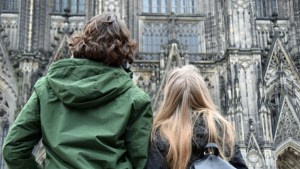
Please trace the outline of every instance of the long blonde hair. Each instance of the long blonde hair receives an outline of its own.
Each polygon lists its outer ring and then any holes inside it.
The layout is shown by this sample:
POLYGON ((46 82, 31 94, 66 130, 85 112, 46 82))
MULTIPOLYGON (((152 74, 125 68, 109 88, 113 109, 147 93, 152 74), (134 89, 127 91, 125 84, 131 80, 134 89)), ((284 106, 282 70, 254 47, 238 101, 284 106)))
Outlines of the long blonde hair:
POLYGON ((232 157, 235 143, 235 136, 233 128, 229 122, 217 111, 204 81, 198 69, 194 66, 190 65, 186 65, 181 68, 175 68, 174 70, 170 71, 167 77, 164 92, 164 99, 154 119, 154 123, 152 133, 152 140, 157 139, 156 135, 159 134, 168 144, 167 157, 167 164, 170 169, 186 169, 192 154, 192 147, 193 131, 195 120, 200 114, 201 115, 206 125, 208 133, 208 142, 214 142, 219 146, 220 155, 223 159, 228 160, 232 157))

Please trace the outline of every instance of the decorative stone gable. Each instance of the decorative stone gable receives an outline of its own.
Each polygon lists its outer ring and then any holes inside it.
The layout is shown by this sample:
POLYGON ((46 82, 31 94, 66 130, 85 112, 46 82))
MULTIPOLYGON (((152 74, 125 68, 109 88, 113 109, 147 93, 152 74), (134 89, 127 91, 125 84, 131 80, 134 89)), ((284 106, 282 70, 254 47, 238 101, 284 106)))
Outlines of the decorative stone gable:
POLYGON ((261 149, 256 138, 254 133, 252 131, 249 135, 248 143, 247 148, 248 152, 246 157, 243 157, 249 161, 249 165, 254 168, 263 168, 265 165, 265 163, 263 155, 261 151, 261 149))
POLYGON ((271 50, 270 55, 269 62, 266 68, 267 69, 265 72, 264 78, 266 81, 267 86, 269 85, 270 81, 273 81, 277 76, 278 78, 280 74, 277 72, 280 71, 291 81, 299 80, 298 72, 291 59, 288 55, 280 40, 277 40, 274 45, 274 46, 271 50))
POLYGON ((276 128, 276 134, 275 132, 274 142, 276 146, 280 145, 282 143, 286 140, 290 139, 291 138, 295 140, 300 142, 300 126, 299 115, 298 117, 291 103, 288 98, 289 97, 285 97, 283 101, 281 110, 280 114, 276 128))

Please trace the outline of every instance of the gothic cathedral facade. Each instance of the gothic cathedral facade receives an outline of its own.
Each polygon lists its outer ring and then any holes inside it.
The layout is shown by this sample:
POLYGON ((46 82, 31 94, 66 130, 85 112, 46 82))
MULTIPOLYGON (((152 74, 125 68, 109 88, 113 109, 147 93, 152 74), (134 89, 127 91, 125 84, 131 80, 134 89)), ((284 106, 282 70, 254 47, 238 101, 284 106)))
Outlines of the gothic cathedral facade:
MULTIPOLYGON (((146 91, 152 97, 154 112, 158 106, 163 96, 160 94, 163 87, 166 72, 174 67, 190 64, 195 65, 202 73, 212 96, 221 113, 233 124, 242 153, 250 169, 291 169, 300 168, 300 15, 300 0, 294 0, 46 0, 0 0, 0 121, 0 147, 2 145, 10 126, 31 94, 34 83, 46 72, 49 65, 55 61, 69 56, 68 41, 71 34, 82 29, 85 22, 95 15, 109 12, 124 20, 131 31, 132 37, 137 40, 139 44, 135 63, 131 66, 134 73, 133 79, 135 83, 146 91)), ((44 157, 42 148, 37 147, 34 152, 41 163, 44 157)), ((6 168, 1 156, 0 158, 0 169, 6 168)))

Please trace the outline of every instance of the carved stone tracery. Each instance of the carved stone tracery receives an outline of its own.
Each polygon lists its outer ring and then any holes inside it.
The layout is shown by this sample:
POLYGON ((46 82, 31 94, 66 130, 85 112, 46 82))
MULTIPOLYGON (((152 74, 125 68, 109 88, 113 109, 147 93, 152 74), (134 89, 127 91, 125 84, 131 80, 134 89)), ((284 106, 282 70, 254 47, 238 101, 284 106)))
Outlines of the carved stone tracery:
POLYGON ((240 8, 238 7, 245 9, 248 7, 250 2, 248 1, 250 0, 232 0, 232 1, 234 8, 240 8))
POLYGON ((135 71, 133 78, 134 83, 138 85, 140 87, 152 97, 156 94, 156 90, 158 89, 159 81, 157 80, 157 76, 155 72, 156 71, 137 71, 139 70, 135 71))
POLYGON ((119 2, 121 1, 115 0, 106 0, 102 3, 104 3, 103 6, 103 12, 106 13, 113 13, 118 17, 120 17, 120 11, 119 2))
POLYGON ((143 42, 142 49, 140 49, 144 52, 160 52, 161 48, 161 45, 167 44, 168 40, 168 23, 164 21, 156 22, 158 21, 152 22, 148 21, 144 21, 143 31, 142 33, 143 39, 142 44, 143 42))
POLYGON ((281 143, 285 140, 291 138, 296 139, 294 140, 300 141, 300 125, 299 120, 289 102, 286 97, 282 106, 282 110, 279 118, 278 121, 277 127, 274 140, 275 144, 275 145, 279 145, 281 143))

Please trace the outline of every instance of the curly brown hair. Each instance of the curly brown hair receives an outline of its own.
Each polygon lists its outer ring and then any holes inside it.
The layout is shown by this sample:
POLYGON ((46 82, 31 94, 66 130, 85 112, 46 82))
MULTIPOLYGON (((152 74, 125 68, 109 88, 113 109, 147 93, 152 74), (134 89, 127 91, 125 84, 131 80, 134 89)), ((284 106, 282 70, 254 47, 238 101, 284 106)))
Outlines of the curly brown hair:
POLYGON ((123 64, 127 61, 131 64, 133 62, 135 53, 136 45, 137 45, 136 41, 130 38, 130 33, 124 22, 116 17, 115 15, 109 14, 102 14, 93 17, 84 27, 83 31, 75 34, 71 37, 69 45, 71 51, 74 58, 85 58, 93 60, 102 62, 105 64, 113 66, 119 66, 123 64))

